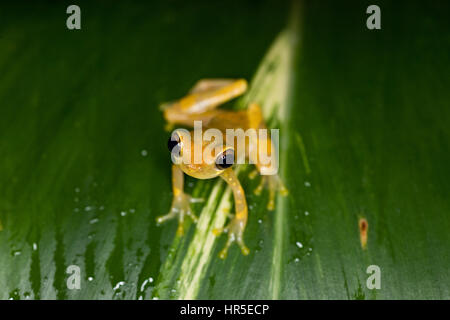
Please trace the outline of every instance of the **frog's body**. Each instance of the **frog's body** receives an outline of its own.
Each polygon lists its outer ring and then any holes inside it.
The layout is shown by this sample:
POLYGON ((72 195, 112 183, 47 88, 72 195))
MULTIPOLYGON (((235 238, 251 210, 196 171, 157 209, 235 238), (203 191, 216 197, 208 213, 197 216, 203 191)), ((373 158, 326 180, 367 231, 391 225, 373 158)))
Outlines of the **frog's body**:
MULTIPOLYGON (((201 121, 204 128, 217 129, 225 134, 227 129, 262 129, 266 128, 260 108, 257 104, 252 103, 247 110, 231 111, 215 109, 220 105, 244 93, 247 88, 247 82, 242 79, 237 80, 221 79, 205 79, 198 82, 191 90, 187 96, 177 101, 163 105, 164 116, 170 126, 179 125, 194 127, 194 121, 201 121)), ((236 213, 233 219, 224 229, 214 231, 218 234, 223 231, 228 233, 228 240, 225 247, 220 253, 220 257, 224 258, 231 243, 236 241, 244 255, 250 253, 243 240, 243 234, 247 221, 248 211, 245 195, 240 183, 231 167, 232 163, 228 163, 230 158, 234 159, 234 151, 228 144, 220 147, 219 156, 208 155, 212 158, 204 158, 201 163, 196 164, 192 161, 188 163, 183 162, 172 165, 172 183, 174 196, 170 213, 157 219, 159 223, 171 218, 178 216, 179 221, 178 234, 183 234, 183 222, 186 215, 197 221, 190 208, 191 197, 183 192, 184 179, 183 172, 196 178, 203 179, 209 179, 219 176, 224 179, 232 189, 234 197, 236 213)), ((269 185, 269 195, 268 210, 274 210, 275 193, 278 189, 284 196, 287 192, 277 175, 263 175, 261 182, 255 190, 256 195, 260 193, 265 185, 269 185)), ((194 155, 193 149, 198 141, 194 139, 188 139, 174 131, 168 145, 171 150, 178 145, 180 154, 187 151, 193 151, 189 154, 194 155)), ((249 150, 257 147, 250 144, 261 143, 262 138, 258 135, 256 140, 246 139, 245 158, 251 158, 253 154, 249 150)), ((260 173, 267 169, 268 164, 264 164, 260 161, 258 156, 253 156, 253 162, 260 173)), ((264 143, 268 145, 267 152, 271 153, 273 149, 270 137, 264 137, 264 143)), ((201 141, 204 150, 212 141, 201 141)), ((252 172, 251 177, 256 176, 252 172)))

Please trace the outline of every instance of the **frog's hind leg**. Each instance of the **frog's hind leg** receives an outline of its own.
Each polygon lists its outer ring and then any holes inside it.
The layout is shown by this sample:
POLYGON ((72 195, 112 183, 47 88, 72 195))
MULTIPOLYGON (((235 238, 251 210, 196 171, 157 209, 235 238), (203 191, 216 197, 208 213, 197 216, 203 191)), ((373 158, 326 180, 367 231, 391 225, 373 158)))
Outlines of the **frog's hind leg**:
POLYGON ((193 121, 198 120, 208 120, 214 117, 217 113, 215 109, 220 105, 244 93, 247 89, 247 84, 246 80, 242 79, 233 80, 229 79, 205 79, 196 83, 188 95, 176 101, 163 104, 161 107, 164 113, 165 118, 169 124, 180 124, 189 126, 193 126, 193 121))
POLYGON ((189 94, 201 93, 213 90, 219 89, 221 88, 229 85, 236 81, 235 79, 200 79, 200 80, 196 82, 194 86, 190 89, 189 94))
MULTIPOLYGON (((259 155, 250 154, 249 157, 253 158, 253 161, 256 165, 256 169, 249 174, 249 179, 254 179, 259 173, 261 176, 260 182, 253 192, 257 195, 260 195, 264 187, 267 187, 269 191, 269 199, 267 205, 267 210, 274 210, 275 206, 275 199, 277 191, 278 192, 285 197, 289 193, 277 173, 273 174, 272 163, 268 166, 262 163, 259 155)), ((247 109, 247 113, 249 128, 257 129, 258 130, 267 128, 259 105, 255 103, 251 103, 247 109)), ((261 137, 258 132, 257 147, 258 153, 262 145, 266 144, 265 148, 267 155, 272 156, 275 152, 278 156, 278 151, 275 147, 268 133, 265 138, 261 137)), ((278 157, 271 157, 272 161, 278 161, 278 157)))
POLYGON ((257 129, 267 128, 263 117, 262 111, 258 103, 250 103, 249 108, 248 106, 247 110, 248 128, 257 129))
POLYGON ((234 98, 243 94, 247 89, 248 85, 246 79, 201 79, 191 89, 188 95, 179 100, 178 102, 182 111, 188 113, 202 113, 214 109, 220 105, 234 98))

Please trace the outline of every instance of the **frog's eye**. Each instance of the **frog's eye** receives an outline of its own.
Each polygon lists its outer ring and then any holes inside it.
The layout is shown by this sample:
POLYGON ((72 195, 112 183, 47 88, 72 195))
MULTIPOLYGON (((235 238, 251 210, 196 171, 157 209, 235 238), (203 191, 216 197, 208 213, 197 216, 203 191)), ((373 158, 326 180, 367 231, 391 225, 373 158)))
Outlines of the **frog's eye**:
POLYGON ((216 166, 219 170, 223 170, 228 168, 232 166, 234 163, 234 150, 230 149, 228 149, 220 154, 216 159, 216 166))
POLYGON ((170 152, 175 154, 176 156, 180 156, 181 147, 180 142, 181 141, 179 136, 175 133, 173 133, 169 139, 168 142, 168 148, 170 152))

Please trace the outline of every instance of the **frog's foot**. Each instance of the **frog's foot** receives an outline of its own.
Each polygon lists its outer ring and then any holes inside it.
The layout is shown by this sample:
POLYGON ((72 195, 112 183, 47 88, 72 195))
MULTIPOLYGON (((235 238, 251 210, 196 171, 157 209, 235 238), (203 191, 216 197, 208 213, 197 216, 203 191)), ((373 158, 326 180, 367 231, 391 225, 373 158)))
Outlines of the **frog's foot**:
POLYGON ((180 193, 179 195, 173 197, 172 205, 168 214, 161 216, 157 217, 157 223, 160 224, 170 219, 174 218, 178 218, 178 224, 177 235, 181 237, 184 233, 184 222, 185 216, 190 217, 195 224, 198 219, 193 213, 190 207, 190 203, 194 202, 198 202, 203 199, 199 199, 193 198, 189 195, 184 193, 180 193))
POLYGON ((227 226, 223 228, 218 229, 214 229, 213 232, 216 236, 220 235, 223 232, 228 234, 228 238, 224 248, 220 251, 219 256, 221 259, 225 259, 227 256, 228 250, 230 246, 235 241, 239 246, 243 255, 248 255, 250 251, 244 242, 243 238, 243 234, 246 225, 246 221, 242 219, 233 218, 227 226))
POLYGON ((262 175, 261 180, 258 186, 254 189, 254 194, 260 195, 264 187, 267 185, 269 190, 269 200, 267 206, 267 210, 274 210, 275 206, 275 197, 277 190, 283 196, 288 195, 288 191, 281 180, 278 175, 262 175))

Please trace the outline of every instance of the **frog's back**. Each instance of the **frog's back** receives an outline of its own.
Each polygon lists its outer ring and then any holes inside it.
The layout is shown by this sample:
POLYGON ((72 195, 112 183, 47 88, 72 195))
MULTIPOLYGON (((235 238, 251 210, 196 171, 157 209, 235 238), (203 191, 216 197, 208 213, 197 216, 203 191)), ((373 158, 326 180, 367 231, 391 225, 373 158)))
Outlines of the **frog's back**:
POLYGON ((220 110, 203 125, 207 128, 213 128, 218 129, 224 133, 226 132, 226 129, 243 129, 244 131, 248 129, 254 129, 265 128, 265 127, 260 108, 257 104, 251 104, 247 110, 232 111, 224 110, 220 110))
POLYGON ((203 125, 207 128, 212 128, 217 129, 225 133, 227 129, 239 129, 247 130, 249 127, 249 123, 247 114, 246 110, 240 111, 232 111, 222 110, 219 112, 212 118, 203 125))

